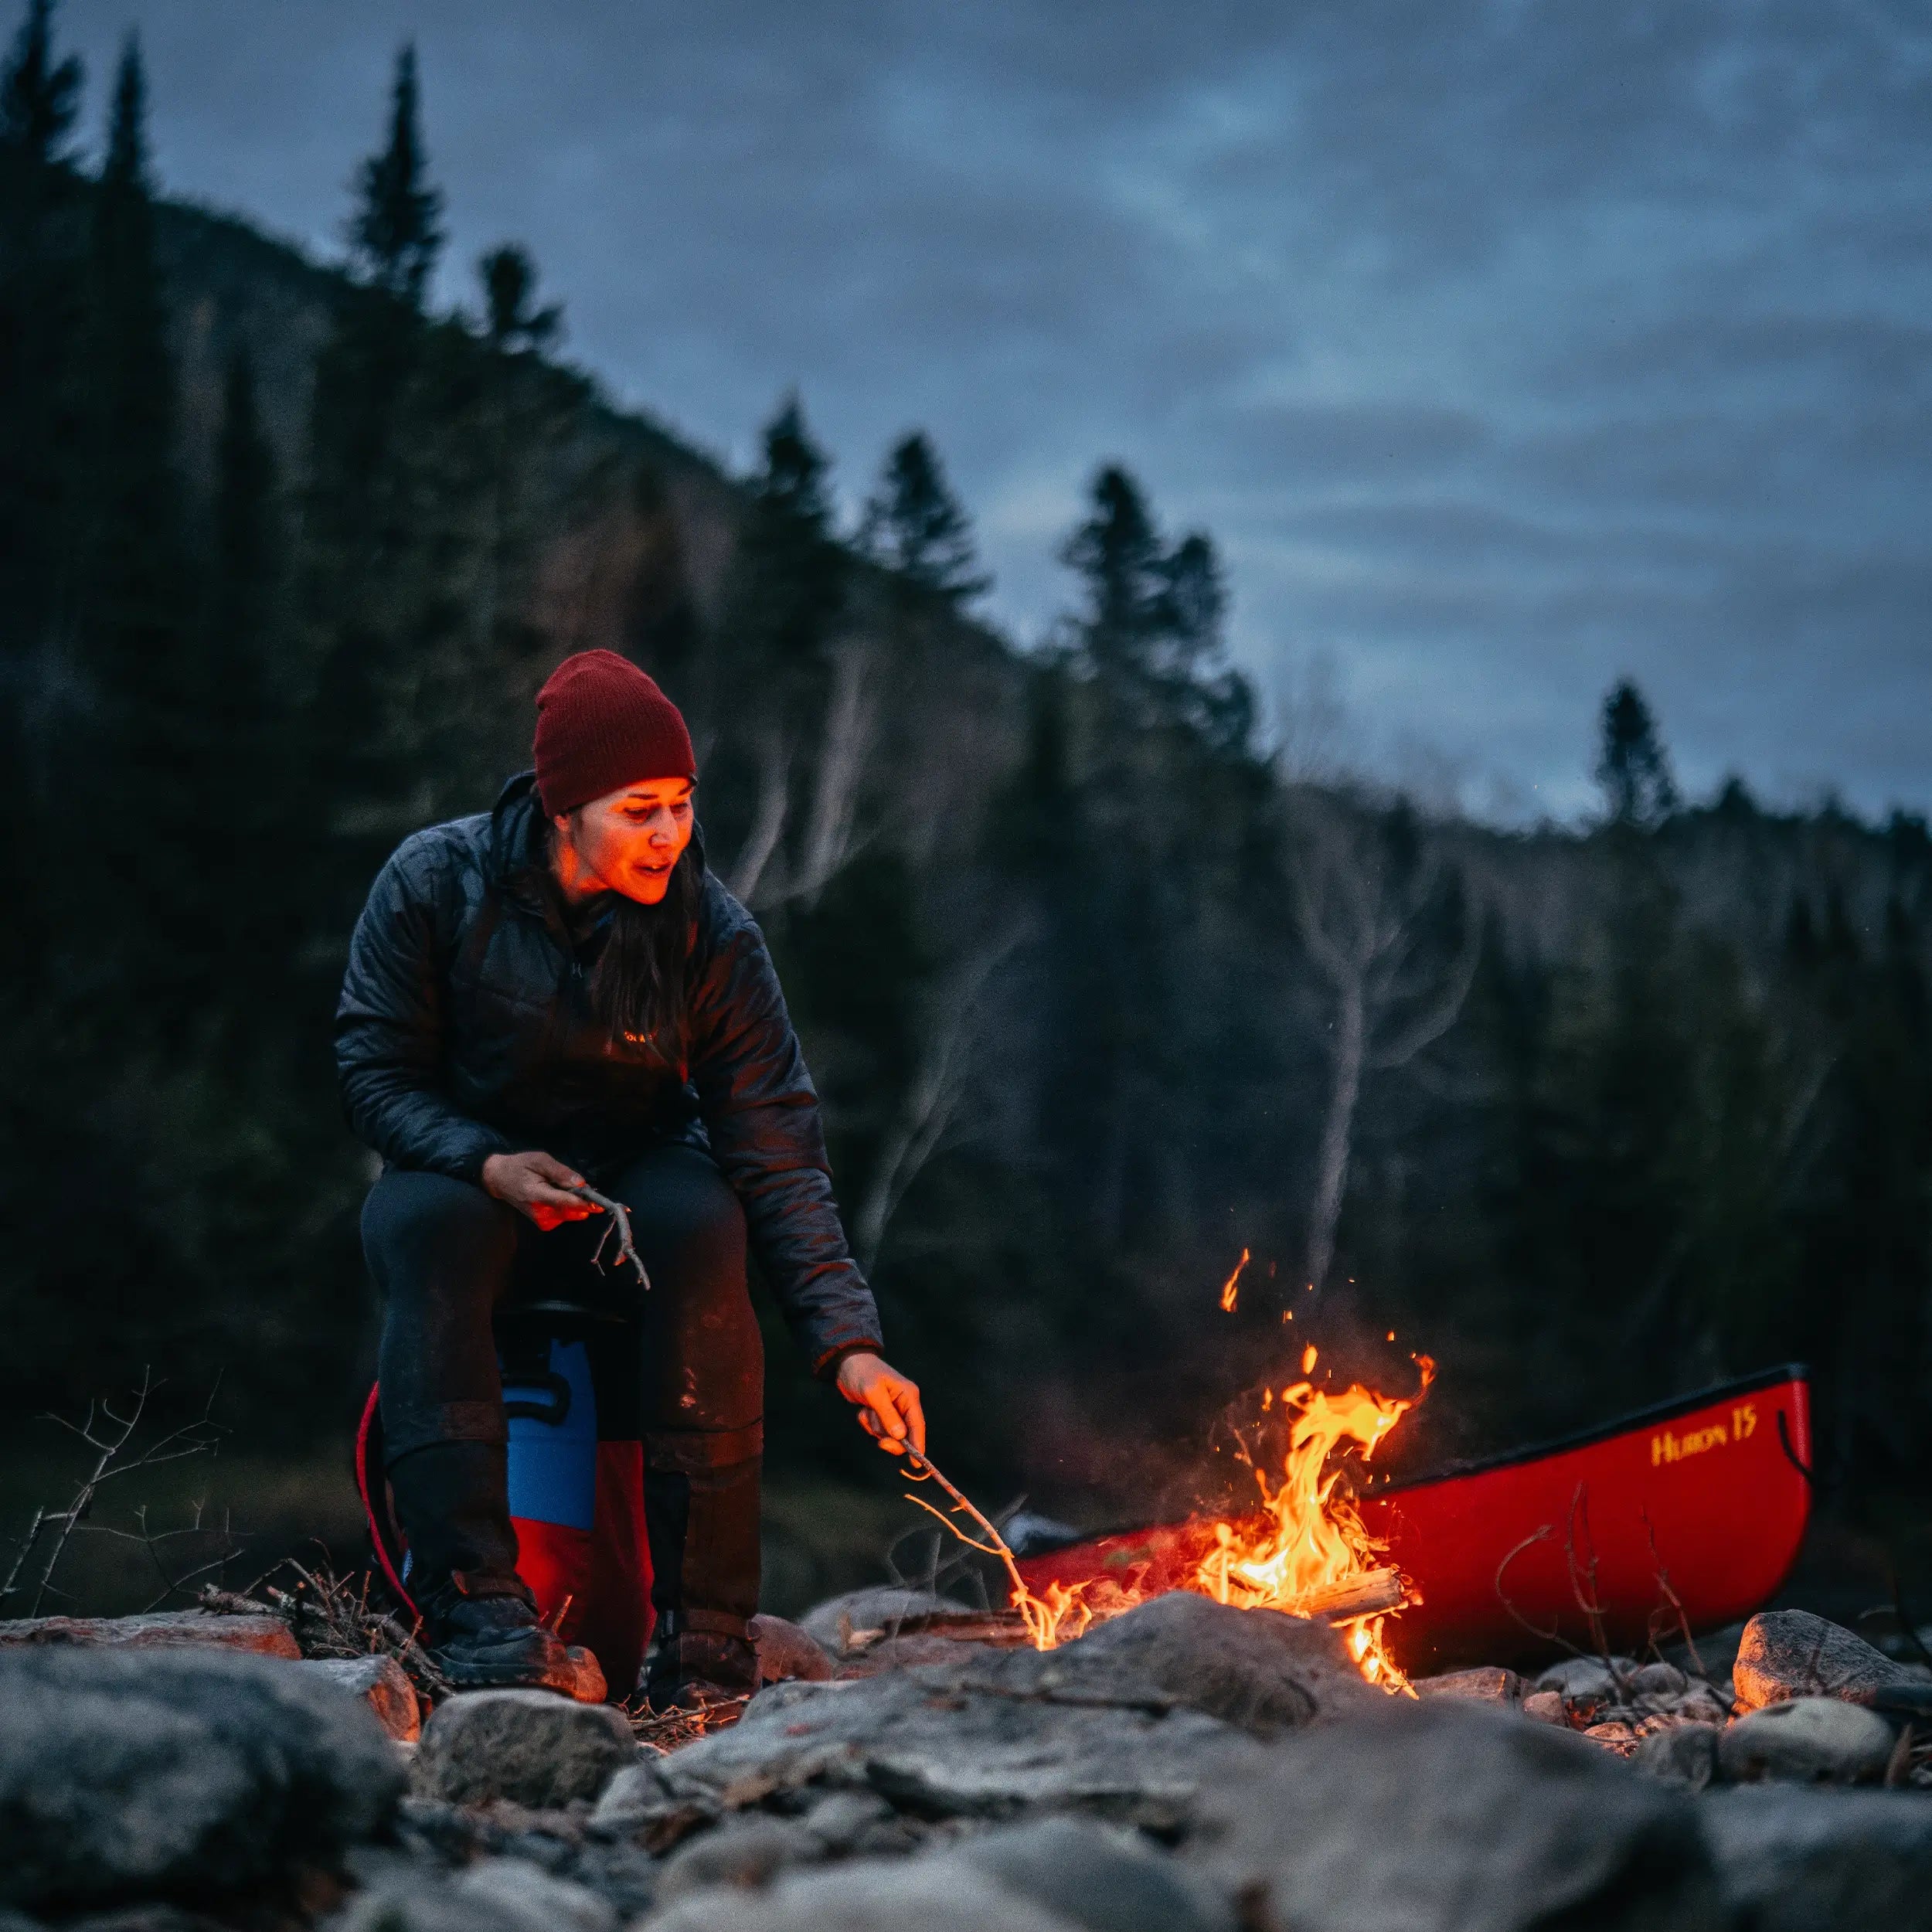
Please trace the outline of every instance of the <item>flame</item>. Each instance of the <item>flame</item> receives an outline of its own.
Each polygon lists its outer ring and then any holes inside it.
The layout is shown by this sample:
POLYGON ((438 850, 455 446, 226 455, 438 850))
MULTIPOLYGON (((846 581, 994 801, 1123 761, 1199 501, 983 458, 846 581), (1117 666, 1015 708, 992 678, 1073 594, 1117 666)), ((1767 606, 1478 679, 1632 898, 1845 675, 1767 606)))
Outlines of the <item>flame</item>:
MULTIPOLYGON (((1422 1385, 1413 1398, 1384 1397, 1356 1384, 1337 1396, 1304 1381, 1281 1391, 1282 1409, 1292 1415, 1281 1481, 1273 1485, 1263 1470, 1255 1471, 1264 1505, 1260 1516, 1241 1523, 1223 1520, 1213 1525, 1215 1546, 1199 1564, 1192 1586, 1225 1604, 1300 1614, 1311 1596, 1376 1568, 1387 1545, 1369 1533, 1349 1496, 1339 1490, 1345 1471, 1328 1465, 1336 1451, 1352 1445, 1365 1461, 1425 1392, 1434 1374, 1434 1362, 1421 1357, 1422 1385)), ((1350 1651, 1368 1681, 1401 1690, 1408 1686, 1383 1645, 1383 1616, 1357 1619, 1347 1627, 1350 1651)), ((1303 1353, 1304 1375, 1314 1368, 1317 1351, 1311 1346, 1303 1353)))
POLYGON ((1241 1273, 1250 1260, 1250 1250, 1244 1247, 1239 1261, 1222 1288, 1219 1304, 1223 1311, 1232 1312, 1236 1309, 1238 1285, 1241 1273))
MULTIPOLYGON (((1184 1584, 1224 1604, 1305 1616, 1335 1589, 1382 1566, 1387 1546, 1368 1532, 1344 1486, 1345 1470, 1332 1459, 1352 1447, 1365 1461, 1430 1387, 1436 1366, 1428 1355, 1417 1355, 1421 1384, 1411 1398, 1382 1396, 1356 1383, 1338 1395, 1303 1380, 1278 1392, 1287 1437, 1279 1482, 1255 1468, 1262 1509, 1244 1519, 1219 1519, 1206 1527, 1213 1542, 1184 1584)), ((1036 1649, 1049 1649, 1141 1600, 1141 1594, 1107 1578, 1049 1585, 1043 1598, 1031 1593, 1015 1571, 1012 1598, 1036 1649)), ((1347 1651, 1367 1681, 1394 1693, 1414 1694, 1383 1641, 1386 1614, 1372 1613, 1342 1624, 1347 1651)), ((1302 1355, 1304 1376, 1313 1369, 1318 1352, 1311 1345, 1302 1355)), ((1275 1391, 1263 1391, 1264 1413, 1274 1408, 1275 1391)))

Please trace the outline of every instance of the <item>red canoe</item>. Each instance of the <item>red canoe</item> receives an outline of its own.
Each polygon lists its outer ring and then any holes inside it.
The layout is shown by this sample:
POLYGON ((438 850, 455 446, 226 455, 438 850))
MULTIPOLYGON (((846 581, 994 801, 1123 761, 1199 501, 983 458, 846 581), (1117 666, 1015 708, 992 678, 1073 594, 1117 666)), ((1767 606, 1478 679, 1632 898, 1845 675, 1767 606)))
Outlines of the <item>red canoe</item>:
MULTIPOLYGON (((1807 1372, 1787 1366, 1718 1386, 1576 1435, 1377 1490, 1359 1501, 1363 1519, 1421 1596, 1389 1629, 1392 1649, 1410 1671, 1462 1661, 1501 1662, 1553 1650, 1557 1635, 1583 1648, 1593 1645, 1580 1599, 1597 1604, 1611 1645, 1641 1650, 1653 1628, 1668 1636, 1679 1624, 1673 1595, 1692 1631, 1716 1629, 1760 1608, 1779 1589, 1796 1557, 1809 1515, 1811 1444, 1807 1372)), ((1095 1539, 1022 1560, 1019 1567, 1031 1589, 1108 1576, 1148 1591, 1181 1587, 1209 1541, 1202 1525, 1182 1524, 1095 1539)))

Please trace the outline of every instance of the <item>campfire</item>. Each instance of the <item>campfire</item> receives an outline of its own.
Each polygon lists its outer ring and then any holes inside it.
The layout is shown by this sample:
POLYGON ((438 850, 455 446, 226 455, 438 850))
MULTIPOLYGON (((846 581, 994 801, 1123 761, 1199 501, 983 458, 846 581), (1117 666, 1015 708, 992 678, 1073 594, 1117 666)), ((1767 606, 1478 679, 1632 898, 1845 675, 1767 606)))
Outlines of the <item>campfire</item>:
POLYGON ((1036 1648, 1049 1650, 1166 1589, 1185 1588, 1240 1609, 1266 1609, 1303 1617, 1322 1617, 1343 1629, 1349 1652, 1368 1681, 1396 1694, 1410 1688, 1384 1642, 1386 1619, 1417 1598, 1412 1583, 1384 1561, 1388 1546, 1369 1532, 1355 1506, 1347 1458, 1352 1451, 1364 1463, 1427 1389, 1435 1369, 1430 1357, 1417 1356, 1421 1383, 1413 1396, 1387 1396, 1355 1383, 1338 1393, 1315 1383, 1318 1350, 1309 1346, 1302 1355, 1300 1380, 1261 1390, 1260 1426, 1240 1447, 1259 1490, 1259 1508, 1244 1515, 1192 1521, 1173 1562, 1138 1563, 1124 1577, 1106 1575, 1029 1588, 995 1528, 941 1476, 939 1483, 987 1533, 988 1542, 974 1545, 1003 1560, 1012 1584, 1009 1600, 1036 1648))

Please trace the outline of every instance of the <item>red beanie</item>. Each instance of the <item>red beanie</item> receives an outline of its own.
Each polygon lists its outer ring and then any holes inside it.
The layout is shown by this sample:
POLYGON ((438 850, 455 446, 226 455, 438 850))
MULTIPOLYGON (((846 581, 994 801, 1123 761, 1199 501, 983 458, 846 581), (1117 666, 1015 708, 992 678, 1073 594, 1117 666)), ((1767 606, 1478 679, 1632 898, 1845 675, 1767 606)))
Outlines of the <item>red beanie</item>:
POLYGON ((556 816, 631 784, 649 779, 696 777, 695 753, 683 716, 651 677, 630 661, 607 649, 575 653, 561 663, 539 692, 534 754, 538 789, 545 813, 556 816))

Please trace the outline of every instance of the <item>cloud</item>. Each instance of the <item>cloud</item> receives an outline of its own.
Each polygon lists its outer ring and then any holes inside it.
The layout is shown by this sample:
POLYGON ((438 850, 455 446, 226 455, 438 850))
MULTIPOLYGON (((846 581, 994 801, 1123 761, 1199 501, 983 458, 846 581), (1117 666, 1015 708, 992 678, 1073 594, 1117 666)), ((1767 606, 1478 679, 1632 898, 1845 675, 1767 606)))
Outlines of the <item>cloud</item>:
POLYGON ((167 182, 333 248, 353 162, 376 141, 396 40, 418 38, 432 162, 448 194, 450 300, 484 247, 522 238, 568 307, 572 349, 613 389, 743 460, 778 394, 798 385, 854 499, 893 436, 925 426, 984 524, 1001 616, 1031 637, 1069 595, 1054 553, 1097 463, 1117 457, 1140 474, 1168 527, 1209 526, 1231 558, 1236 648, 1266 683, 1276 662, 1327 645, 1383 744, 1422 737, 1546 799, 1582 796, 1596 702, 1625 671, 1651 685, 1687 774, 1740 767, 1762 787, 1827 774, 1859 804, 1932 804, 1926 681, 1924 501, 1932 500, 1931 18, 1906 0, 1832 9, 1777 0, 1577 6, 1565 0, 1309 0, 1291 10, 1257 0, 990 0, 969 9, 872 0, 703 9, 603 0, 539 11, 502 0, 417 0, 406 18, 381 0, 128 0, 113 10, 74 2, 61 17, 90 55, 97 117, 116 36, 131 21, 149 52, 158 155, 167 182))

